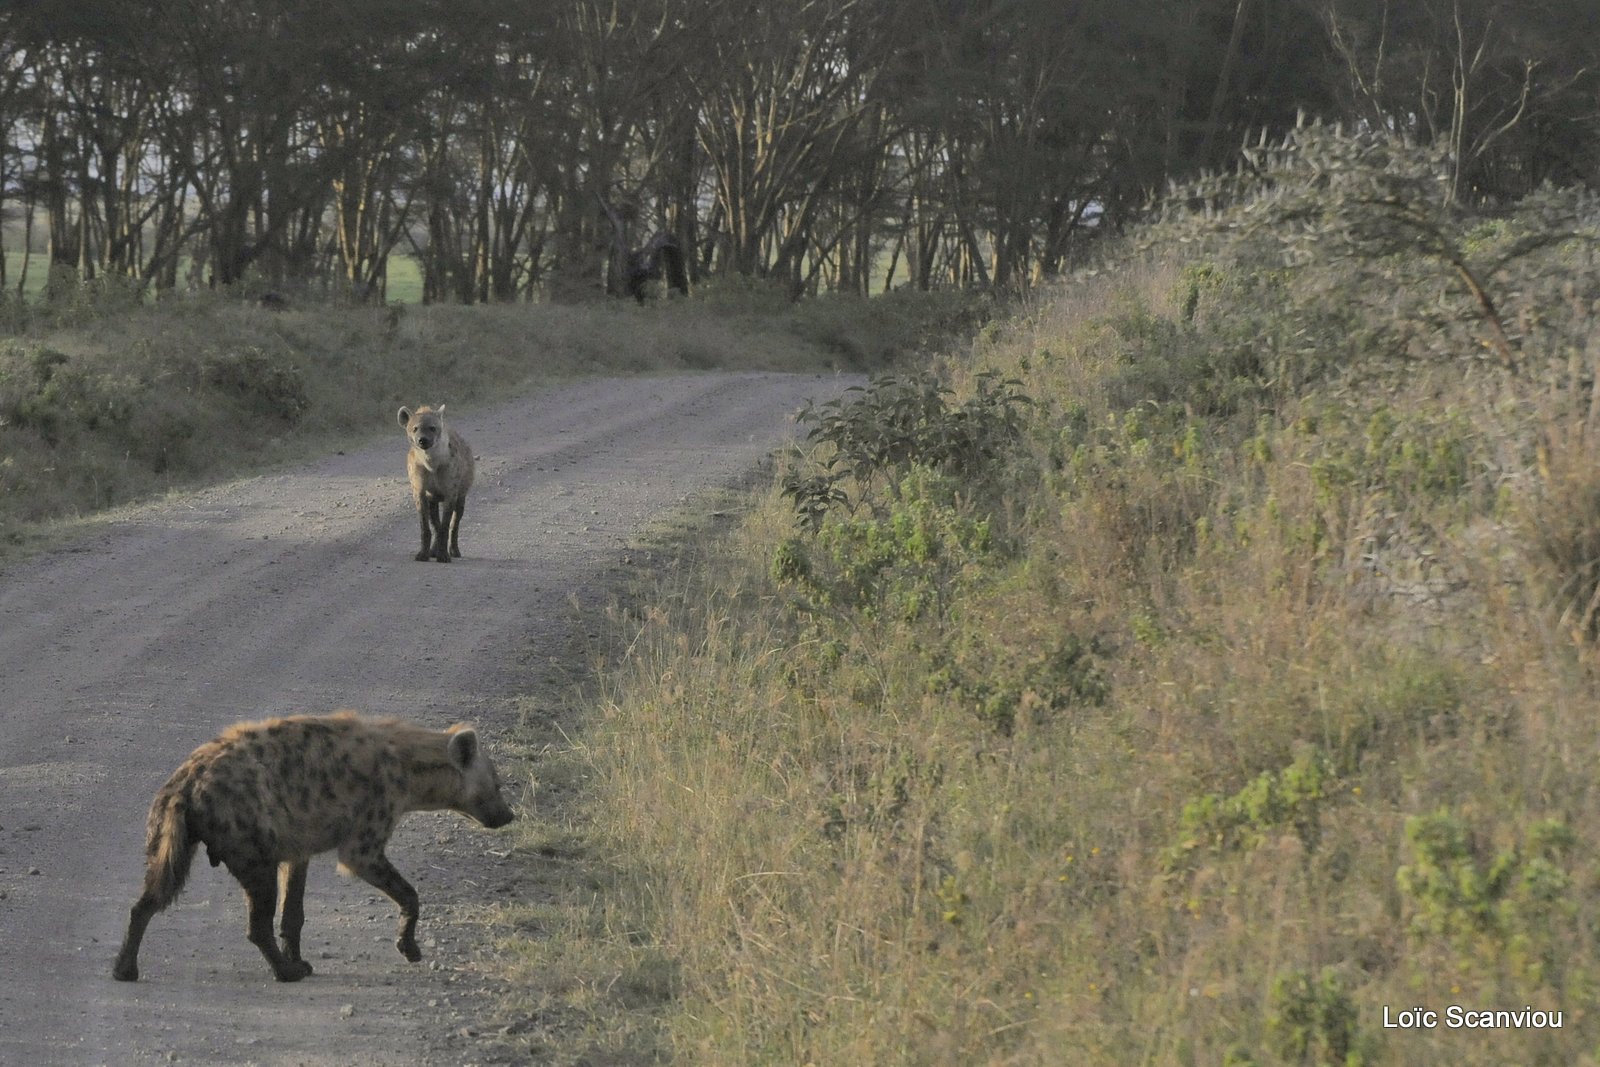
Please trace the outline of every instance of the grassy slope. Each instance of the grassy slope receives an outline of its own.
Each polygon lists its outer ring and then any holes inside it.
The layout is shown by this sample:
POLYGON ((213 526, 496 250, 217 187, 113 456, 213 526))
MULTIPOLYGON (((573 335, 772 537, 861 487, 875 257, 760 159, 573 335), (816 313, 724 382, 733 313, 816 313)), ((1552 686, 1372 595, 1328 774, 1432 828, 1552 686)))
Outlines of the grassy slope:
MULTIPOLYGON (((564 952, 588 938, 653 994, 612 1003, 692 1063, 1065 1063, 1170 1063, 1591 1063, 1600 1035, 1595 907, 1600 870, 1593 625, 1600 508, 1591 393, 1600 345, 1589 297, 1542 301, 1530 285, 1522 378, 1507 377, 1458 325, 1425 334, 1440 351, 1418 351, 1412 313, 1442 298, 1437 287, 1379 314, 1339 270, 1269 271, 1240 253, 1200 264, 1163 254, 1075 284, 947 362, 956 398, 976 397, 982 369, 1014 378, 1032 399, 1024 446, 1008 463, 912 468, 848 488, 860 507, 833 509, 817 534, 797 533, 790 504, 774 487, 730 537, 705 545, 619 620, 594 732, 566 752, 599 776, 591 826, 617 858, 617 895, 575 919, 564 952), (1562 1030, 1385 1030, 1382 1013, 1412 1006, 1563 1010, 1562 1030)), ((1592 263, 1557 262, 1565 292, 1599 292, 1592 263)))

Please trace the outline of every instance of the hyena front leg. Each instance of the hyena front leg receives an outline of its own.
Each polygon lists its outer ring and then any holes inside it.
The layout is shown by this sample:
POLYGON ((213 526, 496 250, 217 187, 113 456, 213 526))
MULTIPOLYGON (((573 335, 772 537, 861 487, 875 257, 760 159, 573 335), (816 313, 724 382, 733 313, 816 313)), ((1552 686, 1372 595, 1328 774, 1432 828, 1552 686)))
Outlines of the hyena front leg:
POLYGON ((417 505, 420 519, 420 528, 421 548, 415 557, 415 561, 427 561, 432 554, 433 530, 438 524, 438 503, 424 495, 418 499, 417 505))
POLYGON ((449 541, 449 533, 451 518, 451 505, 447 500, 435 499, 430 504, 430 514, 433 520, 432 557, 439 562, 450 562, 449 541))
POLYGON ((382 852, 373 855, 353 856, 341 855, 341 861, 346 869, 389 896, 400 908, 400 921, 398 929, 397 948, 406 959, 412 962, 420 961, 422 954, 414 938, 419 916, 419 898, 413 887, 393 866, 382 852))
POLYGON ((289 959, 279 948, 273 934, 273 922, 276 910, 278 890, 278 873, 274 864, 261 863, 229 868, 244 888, 248 912, 248 938, 261 952, 271 967, 277 980, 284 982, 298 981, 311 973, 311 967, 302 961, 289 959))
POLYGON ((295 863, 284 862, 279 868, 279 893, 282 903, 280 931, 284 954, 290 962, 303 965, 307 975, 312 972, 311 965, 302 959, 301 936, 304 923, 304 894, 307 875, 308 861, 295 863))
POLYGON ((459 546, 459 528, 465 507, 464 498, 459 498, 453 503, 449 517, 449 555, 460 558, 461 554, 459 546))

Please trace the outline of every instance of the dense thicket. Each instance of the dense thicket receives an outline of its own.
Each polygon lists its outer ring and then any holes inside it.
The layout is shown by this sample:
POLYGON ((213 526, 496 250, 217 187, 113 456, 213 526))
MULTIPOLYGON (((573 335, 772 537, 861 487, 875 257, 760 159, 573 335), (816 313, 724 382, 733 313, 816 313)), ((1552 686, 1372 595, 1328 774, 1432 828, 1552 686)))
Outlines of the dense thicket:
POLYGON ((21 227, 57 268, 162 287, 240 283, 330 285, 364 295, 380 293, 389 256, 409 253, 422 264, 425 299, 470 302, 584 294, 616 271, 613 250, 668 230, 684 244, 694 278, 724 273, 776 278, 793 288, 868 291, 891 283, 1020 286, 1063 269, 1098 234, 1121 225, 1171 178, 1230 163, 1247 135, 1285 130, 1299 113, 1396 130, 1451 150, 1458 198, 1515 197, 1543 181, 1591 182, 1600 174, 1599 57, 1591 0, 826 0, 789 4, 715 0, 339 0, 96 0, 12 0, 0 9, 0 208, 11 221, 11 251, 23 251, 21 227))

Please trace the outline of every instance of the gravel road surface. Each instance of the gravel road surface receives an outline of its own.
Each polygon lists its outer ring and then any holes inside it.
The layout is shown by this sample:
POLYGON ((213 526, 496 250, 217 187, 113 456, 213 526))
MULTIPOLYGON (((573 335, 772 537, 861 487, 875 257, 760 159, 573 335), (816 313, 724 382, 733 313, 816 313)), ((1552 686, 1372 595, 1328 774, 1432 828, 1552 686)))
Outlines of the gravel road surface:
MULTIPOLYGON (((464 558, 448 565, 413 562, 418 536, 404 471, 405 442, 397 425, 390 441, 122 513, 112 524, 68 546, 9 565, 0 576, 0 1065, 402 1065, 482 1063, 488 929, 476 920, 486 906, 516 897, 532 858, 516 853, 510 838, 448 813, 410 815, 392 841, 389 855, 421 895, 423 963, 408 965, 393 947, 395 908, 364 883, 336 875, 331 855, 313 863, 307 896, 306 953, 317 972, 299 984, 279 985, 244 934, 243 894, 228 873, 197 858, 186 893, 152 923, 141 954, 139 983, 115 983, 108 971, 141 876, 144 817, 155 790, 195 746, 236 720, 347 708, 406 717, 437 727, 469 719, 493 745, 517 724, 516 698, 544 651, 565 645, 572 604, 604 595, 606 577, 639 529, 708 487, 738 481, 795 428, 791 416, 806 399, 828 399, 850 383, 829 375, 714 374, 588 381, 481 411, 449 403, 448 414, 479 455, 478 477, 460 533, 464 558)), ((514 806, 530 802, 525 778, 510 785, 514 806)))

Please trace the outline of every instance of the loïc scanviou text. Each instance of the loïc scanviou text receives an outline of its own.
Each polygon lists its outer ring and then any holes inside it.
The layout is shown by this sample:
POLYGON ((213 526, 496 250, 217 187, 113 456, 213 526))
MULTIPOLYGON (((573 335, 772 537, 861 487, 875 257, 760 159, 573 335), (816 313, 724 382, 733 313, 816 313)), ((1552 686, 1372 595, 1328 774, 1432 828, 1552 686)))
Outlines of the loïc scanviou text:
POLYGON ((1475 1009, 1457 1005, 1450 1005, 1441 1010, 1422 1007, 1395 1009, 1385 1006, 1383 1010, 1383 1027, 1387 1029, 1406 1029, 1433 1030, 1442 1026, 1448 1029, 1560 1029, 1564 1026, 1563 1011, 1550 1011, 1527 1006, 1517 1009, 1475 1009))

